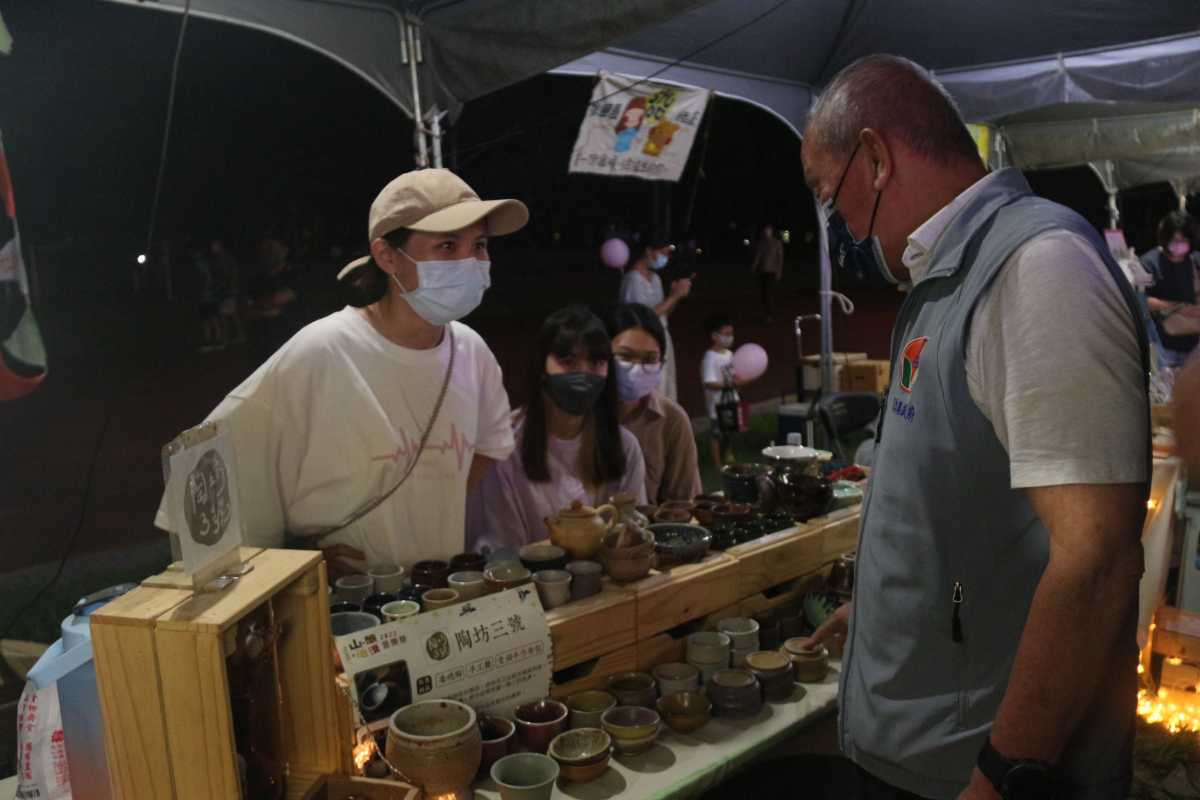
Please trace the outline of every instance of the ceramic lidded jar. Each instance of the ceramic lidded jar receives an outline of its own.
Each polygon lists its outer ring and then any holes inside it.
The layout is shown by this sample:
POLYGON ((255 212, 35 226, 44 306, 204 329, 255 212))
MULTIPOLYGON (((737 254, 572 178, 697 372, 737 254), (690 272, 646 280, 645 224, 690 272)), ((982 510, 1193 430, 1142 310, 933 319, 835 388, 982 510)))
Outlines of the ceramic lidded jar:
POLYGON ((482 755, 482 740, 475 712, 470 706, 453 700, 428 700, 414 703, 392 714, 387 734, 386 757, 405 777, 419 785, 426 796, 452 796, 458 798, 472 798, 471 783, 480 766, 482 755))
POLYGON ((592 558, 600 550, 602 537, 620 523, 620 515, 616 507, 610 504, 601 505, 597 508, 588 507, 578 500, 572 502, 570 507, 562 510, 556 517, 544 519, 552 543, 566 550, 572 560, 583 560, 592 558))

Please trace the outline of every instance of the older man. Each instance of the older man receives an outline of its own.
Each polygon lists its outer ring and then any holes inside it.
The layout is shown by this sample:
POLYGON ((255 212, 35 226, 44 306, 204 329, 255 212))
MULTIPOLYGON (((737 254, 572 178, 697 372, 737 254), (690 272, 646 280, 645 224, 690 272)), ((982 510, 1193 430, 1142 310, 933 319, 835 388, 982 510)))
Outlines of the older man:
POLYGON ((860 769, 864 797, 989 798, 1125 798, 1129 786, 1136 683, 1136 587, 1143 567, 1140 539, 1149 470, 1146 345, 1134 299, 1096 231, 1075 212, 1035 196, 1015 169, 987 173, 952 99, 921 67, 895 56, 870 56, 848 67, 827 88, 811 115, 802 149, 806 179, 826 208, 834 259, 864 274, 913 284, 892 332, 893 380, 881 413, 871 491, 863 510, 855 596, 813 638, 847 636, 841 687, 841 744, 860 769))

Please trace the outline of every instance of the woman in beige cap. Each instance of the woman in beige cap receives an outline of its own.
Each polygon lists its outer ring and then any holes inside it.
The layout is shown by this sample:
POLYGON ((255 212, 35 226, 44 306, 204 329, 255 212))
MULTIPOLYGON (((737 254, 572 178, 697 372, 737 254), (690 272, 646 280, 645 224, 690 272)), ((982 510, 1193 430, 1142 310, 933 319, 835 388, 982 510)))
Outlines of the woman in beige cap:
MULTIPOLYGON (((305 327, 228 396, 208 418, 226 423, 234 443, 244 542, 261 546, 281 546, 287 533, 304 546, 321 546, 335 571, 380 564, 408 565, 422 559, 443 559, 463 549, 465 492, 493 462, 506 459, 514 447, 509 405, 499 365, 482 338, 459 320, 477 307, 490 283, 487 237, 515 232, 528 221, 528 209, 518 200, 483 201, 459 178, 443 168, 407 172, 386 185, 372 204, 369 219, 370 255, 351 262, 337 276, 355 298, 348 307, 305 327)), ((164 499, 156 523, 171 529, 164 499)))

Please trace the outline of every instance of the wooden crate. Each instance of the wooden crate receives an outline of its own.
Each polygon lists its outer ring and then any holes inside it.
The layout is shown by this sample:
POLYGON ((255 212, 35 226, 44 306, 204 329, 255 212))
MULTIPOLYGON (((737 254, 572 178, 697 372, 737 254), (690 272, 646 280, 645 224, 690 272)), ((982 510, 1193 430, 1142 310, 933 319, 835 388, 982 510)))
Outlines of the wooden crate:
POLYGON ((352 733, 341 728, 335 700, 324 560, 317 551, 263 550, 249 560, 254 569, 220 593, 194 593, 183 589, 142 586, 108 604, 92 616, 91 626, 113 796, 117 798, 227 798, 239 795, 227 659, 237 648, 237 622, 266 607, 283 631, 277 646, 281 710, 280 753, 290 772, 288 797, 303 798, 318 776, 340 771, 347 763, 352 733))
POLYGON ((856 547, 860 514, 856 506, 833 511, 828 515, 810 520, 803 524, 727 549, 726 553, 737 559, 739 563, 738 598, 750 597, 790 579, 809 573, 856 547))
POLYGON ((686 634, 677 636, 669 632, 664 632, 637 642, 637 671, 649 672, 654 666, 665 663, 676 663, 685 661, 686 653, 686 634))
POLYGON ((806 593, 823 589, 829 572, 829 565, 824 565, 806 574, 791 578, 764 591, 745 597, 731 605, 715 611, 705 619, 704 630, 716 630, 720 620, 732 617, 750 617, 788 605, 799 605, 806 593))
POLYGON ((559 670, 634 645, 637 637, 636 597, 605 578, 601 593, 548 611, 545 616, 552 635, 554 655, 554 669, 559 670))
POLYGON ((677 566, 662 572, 654 571, 644 579, 625 585, 624 590, 636 597, 637 623, 637 639, 640 641, 705 615, 738 599, 739 581, 738 575, 739 563, 733 556, 719 552, 709 554, 702 562, 677 566))
POLYGON ((406 783, 392 780, 382 780, 334 775, 312 776, 312 786, 301 800, 403 800, 421 800, 421 790, 406 783))
POLYGON ((637 644, 631 644, 616 651, 574 665, 562 671, 556 671, 555 680, 551 687, 551 696, 557 699, 563 699, 577 692, 589 689, 603 688, 608 677, 624 672, 635 671, 637 667, 637 644))

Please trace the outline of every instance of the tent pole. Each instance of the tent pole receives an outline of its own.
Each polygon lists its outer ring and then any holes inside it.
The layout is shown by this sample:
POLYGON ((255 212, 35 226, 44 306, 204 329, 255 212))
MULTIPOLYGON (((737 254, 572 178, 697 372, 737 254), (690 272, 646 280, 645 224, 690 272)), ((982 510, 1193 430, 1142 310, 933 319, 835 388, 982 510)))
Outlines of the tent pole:
POLYGON ((442 141, 443 135, 441 127, 441 118, 443 114, 436 104, 431 107, 430 116, 430 134, 432 149, 433 166, 436 168, 442 168, 443 164, 442 141))
POLYGON ((418 67, 418 45, 419 35, 416 25, 405 21, 405 34, 407 42, 407 52, 402 54, 408 62, 412 88, 414 133, 416 141, 416 156, 417 166, 423 168, 428 166, 429 159, 424 130, 424 123, 420 98, 418 67))
POLYGON ((820 290, 821 342, 821 387, 823 392, 830 392, 834 390, 832 354, 833 350, 832 333, 832 271, 829 253, 828 235, 819 197, 814 192, 813 197, 818 224, 819 246, 820 290))

